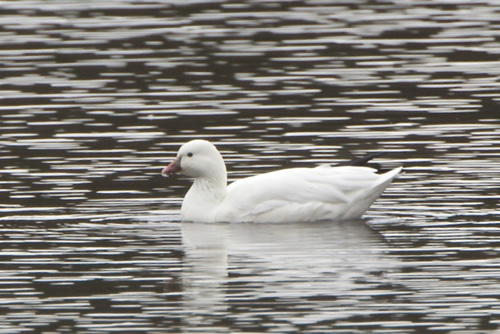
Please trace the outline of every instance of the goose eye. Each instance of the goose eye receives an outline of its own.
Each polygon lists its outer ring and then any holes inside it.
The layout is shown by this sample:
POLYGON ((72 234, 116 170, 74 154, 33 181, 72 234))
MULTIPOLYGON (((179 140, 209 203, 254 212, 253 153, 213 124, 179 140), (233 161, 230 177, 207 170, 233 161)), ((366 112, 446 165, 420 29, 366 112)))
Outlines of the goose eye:
POLYGON ((187 154, 188 157, 192 157, 193 155, 194 154, 190 152, 188 153, 187 154))

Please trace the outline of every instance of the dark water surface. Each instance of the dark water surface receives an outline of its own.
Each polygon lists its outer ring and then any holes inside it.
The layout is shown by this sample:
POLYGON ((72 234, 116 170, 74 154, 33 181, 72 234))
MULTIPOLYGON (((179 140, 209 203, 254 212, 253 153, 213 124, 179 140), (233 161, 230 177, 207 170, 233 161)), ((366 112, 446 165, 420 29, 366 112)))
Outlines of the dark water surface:
POLYGON ((155 333, 203 332, 348 333, 490 333, 500 329, 500 229, 499 206, 500 170, 500 4, 496 1, 97 1, 19 1, 0 1, 0 146, 1 170, 0 333, 51 332, 67 333, 132 332, 155 333), (217 144, 225 156, 232 179, 279 168, 342 161, 370 152, 387 151, 379 161, 389 168, 405 165, 405 172, 376 203, 362 221, 272 225, 180 224, 178 209, 189 183, 187 179, 161 179, 160 172, 181 144, 193 138, 207 138, 217 144))

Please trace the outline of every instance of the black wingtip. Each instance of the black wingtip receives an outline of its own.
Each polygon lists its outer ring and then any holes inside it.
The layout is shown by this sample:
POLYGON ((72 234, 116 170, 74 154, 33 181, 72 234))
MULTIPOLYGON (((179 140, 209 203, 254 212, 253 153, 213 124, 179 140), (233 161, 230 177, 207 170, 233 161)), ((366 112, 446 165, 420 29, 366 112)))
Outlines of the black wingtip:
POLYGON ((386 154, 386 152, 376 152, 367 155, 363 157, 354 159, 348 162, 343 162, 337 165, 340 166, 364 166, 373 168, 377 170, 377 171, 381 171, 382 167, 377 163, 371 162, 369 161, 373 159, 382 156, 386 154))

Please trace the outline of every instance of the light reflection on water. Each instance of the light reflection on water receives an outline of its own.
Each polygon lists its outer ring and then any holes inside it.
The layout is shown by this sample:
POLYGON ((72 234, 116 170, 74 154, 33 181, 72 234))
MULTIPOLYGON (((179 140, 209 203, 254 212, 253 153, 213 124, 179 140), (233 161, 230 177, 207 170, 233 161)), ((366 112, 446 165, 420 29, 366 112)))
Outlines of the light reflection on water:
POLYGON ((499 50, 495 3, 321 2, 310 1, 247 3, 191 2, 43 2, 19 1, 2 3, 0 66, 0 154, 3 164, 0 173, 1 223, 0 332, 106 332, 114 330, 145 332, 252 332, 424 333, 475 333, 498 329, 498 231, 499 147, 498 88, 499 50), (367 214, 365 222, 268 225, 227 225, 179 224, 178 209, 189 182, 183 178, 164 180, 158 174, 184 141, 200 137, 214 141, 226 157, 230 180, 279 168, 342 161, 371 152, 387 151, 381 162, 389 168, 404 164, 405 172, 367 214))
MULTIPOLYGON (((258 304, 260 308, 288 308, 299 312, 295 315, 282 318, 291 328, 316 323, 323 320, 331 321, 332 310, 338 310, 336 317, 348 319, 352 315, 346 299, 359 299, 355 290, 363 287, 367 280, 387 281, 381 273, 394 266, 393 259, 385 255, 380 246, 380 238, 361 221, 345 223, 321 223, 306 225, 257 225, 253 224, 227 225, 182 224, 183 245, 186 251, 182 280, 185 291, 190 298, 185 300, 185 308, 193 314, 227 312, 233 307, 242 319, 260 318, 265 323, 265 315, 255 311, 251 304, 258 304), (353 291, 351 296, 345 291, 353 291)), ((379 294, 399 294, 395 292, 379 290, 379 294)), ((187 321, 194 329, 201 324, 194 322, 187 321)), ((277 313, 277 320, 285 315, 277 313)))

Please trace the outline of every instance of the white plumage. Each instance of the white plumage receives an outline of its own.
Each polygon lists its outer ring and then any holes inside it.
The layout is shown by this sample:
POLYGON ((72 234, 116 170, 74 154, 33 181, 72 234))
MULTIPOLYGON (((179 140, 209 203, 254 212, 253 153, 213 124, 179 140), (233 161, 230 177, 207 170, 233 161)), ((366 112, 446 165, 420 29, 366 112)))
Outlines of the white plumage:
POLYGON ((306 222, 322 220, 344 220, 360 218, 363 214, 400 172, 401 166, 384 174, 376 174, 376 170, 368 167, 352 166, 333 167, 324 165, 313 168, 290 168, 262 174, 238 180, 227 186, 227 175, 223 158, 213 144, 204 140, 194 140, 182 145, 178 153, 176 160, 163 169, 162 174, 166 176, 178 173, 194 178, 194 183, 183 200, 181 214, 183 221, 207 222, 306 222))

